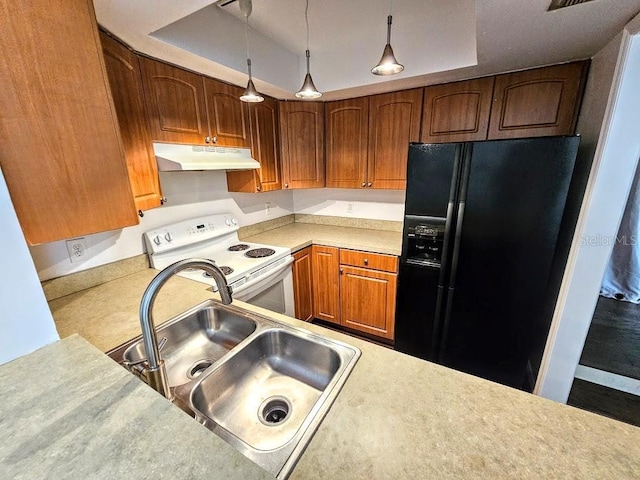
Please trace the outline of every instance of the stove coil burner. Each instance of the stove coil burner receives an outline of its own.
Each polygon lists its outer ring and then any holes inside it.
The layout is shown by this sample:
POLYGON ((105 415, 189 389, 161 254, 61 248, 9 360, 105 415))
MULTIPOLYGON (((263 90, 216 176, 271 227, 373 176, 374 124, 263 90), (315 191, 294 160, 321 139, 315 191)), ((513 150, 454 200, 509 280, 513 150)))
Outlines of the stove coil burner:
POLYGON ((257 249, 253 249, 246 252, 245 255, 246 256, 250 258, 258 258, 267 257, 273 255, 276 251, 270 248, 255 248, 257 249))
MULTIPOLYGON (((221 266, 218 268, 220 268, 223 274, 227 276, 234 272, 233 268, 226 266, 221 266)), ((203 272, 203 276, 207 278, 212 278, 212 277, 209 273, 205 272, 203 272)))
POLYGON ((241 251, 249 249, 249 245, 245 244, 235 244, 237 245, 233 245, 228 248, 228 251, 241 251))

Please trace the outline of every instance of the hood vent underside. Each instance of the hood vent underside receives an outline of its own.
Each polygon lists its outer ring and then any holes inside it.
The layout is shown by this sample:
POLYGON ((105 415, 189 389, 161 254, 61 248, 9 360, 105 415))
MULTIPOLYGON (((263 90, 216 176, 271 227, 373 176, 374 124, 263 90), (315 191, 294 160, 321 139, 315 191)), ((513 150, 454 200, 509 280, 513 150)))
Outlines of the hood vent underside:
POLYGON ((552 0, 548 10, 549 11, 555 10, 572 6, 588 2, 594 0, 552 0))
POLYGON ((259 163, 251 157, 250 149, 245 148, 181 145, 157 143, 152 143, 160 171, 177 171, 194 170, 198 171, 211 170, 246 170, 259 168, 259 163))

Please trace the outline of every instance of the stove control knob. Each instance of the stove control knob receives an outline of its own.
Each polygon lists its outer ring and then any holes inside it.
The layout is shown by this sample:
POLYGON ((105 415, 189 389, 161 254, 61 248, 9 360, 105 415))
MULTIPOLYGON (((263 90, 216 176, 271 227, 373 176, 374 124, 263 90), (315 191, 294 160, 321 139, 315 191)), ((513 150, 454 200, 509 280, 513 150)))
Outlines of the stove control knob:
POLYGON ((170 242, 174 239, 173 238, 170 232, 167 232, 165 236, 163 237, 168 241, 166 242, 170 242))
POLYGON ((154 243, 159 246, 162 242, 162 238, 158 235, 154 237, 153 240, 154 243))
POLYGON ((226 220, 225 218, 225 223, 227 226, 231 226, 231 220, 227 218, 226 220))
POLYGON ((232 217, 231 222, 234 226, 238 224, 237 219, 233 218, 232 217))

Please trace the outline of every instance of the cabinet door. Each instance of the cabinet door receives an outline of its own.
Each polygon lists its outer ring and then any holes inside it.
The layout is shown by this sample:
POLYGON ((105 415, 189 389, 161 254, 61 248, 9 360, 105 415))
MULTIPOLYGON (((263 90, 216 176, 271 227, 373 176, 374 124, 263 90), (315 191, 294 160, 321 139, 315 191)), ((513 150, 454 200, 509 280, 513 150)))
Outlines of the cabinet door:
POLYGON ((460 142, 486 140, 493 94, 494 76, 477 79, 427 87, 425 87, 422 126, 420 141, 426 143, 460 142))
POLYGON ((339 248, 320 246, 313 245, 312 250, 313 278, 313 303, 314 317, 334 323, 340 324, 339 305, 339 248))
POLYGON ((100 38, 106 67, 125 152, 125 156, 135 205, 139 212, 161 206, 161 194, 156 159, 153 153, 152 144, 144 102, 144 96, 138 58, 132 51, 105 33, 100 31, 100 38))
POLYGON ((275 99, 265 97, 264 102, 249 105, 250 127, 252 142, 252 155, 260 164, 260 168, 256 170, 234 171, 227 171, 227 182, 229 191, 251 193, 278 190, 282 188, 278 138, 277 103, 275 99))
POLYGON ((239 99, 244 90, 239 87, 231 85, 209 78, 204 78, 204 83, 210 135, 214 144, 222 146, 232 146, 249 148, 251 145, 247 104, 239 99))
POLYGON ((587 65, 585 61, 496 76, 488 138, 493 139, 561 135, 573 134, 578 113, 587 65))
POLYGON ((39 2, 3 2, 2 33, 0 37, 0 125, 0 165, 25 237, 31 245, 120 228, 138 223, 129 181, 122 143, 102 53, 93 6, 91 0, 75 1, 52 0, 44 10, 39 2))
POLYGON ((155 141, 192 144, 205 144, 209 133, 203 80, 201 76, 161 62, 146 58, 140 57, 141 69, 152 137, 155 141))
POLYGON ((397 281, 397 275, 393 274, 366 269, 340 265, 340 302, 341 322, 343 326, 388 339, 394 339, 395 304, 397 281))
POLYGON ((293 254, 294 259, 293 268, 294 297, 295 305, 295 317, 304 321, 311 321, 313 318, 313 297, 312 258, 311 247, 307 247, 293 254))
POLYGON ((324 145, 324 131, 323 102, 287 102, 279 102, 283 176, 283 185, 285 189, 306 188, 319 188, 325 186, 324 145))
POLYGON ((332 102, 328 102, 325 106, 326 140, 326 173, 327 177, 326 186, 330 188, 362 188, 367 186, 367 154, 369 106, 369 100, 365 97, 332 102))
POLYGON ((369 130, 367 180, 367 187, 383 189, 406 189, 406 173, 409 142, 415 142, 419 141, 422 107, 422 101, 423 89, 416 89, 373 96, 369 100, 369 130))

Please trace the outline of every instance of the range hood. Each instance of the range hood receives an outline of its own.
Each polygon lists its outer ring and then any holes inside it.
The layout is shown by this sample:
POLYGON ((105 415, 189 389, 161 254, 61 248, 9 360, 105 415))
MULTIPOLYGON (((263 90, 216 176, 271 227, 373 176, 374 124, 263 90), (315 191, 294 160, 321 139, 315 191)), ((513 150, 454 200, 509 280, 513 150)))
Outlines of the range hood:
POLYGON ((246 148, 207 146, 199 146, 159 143, 153 143, 154 152, 157 160, 159 171, 182 171, 215 170, 246 170, 259 168, 259 163, 251 157, 250 149, 246 148))

